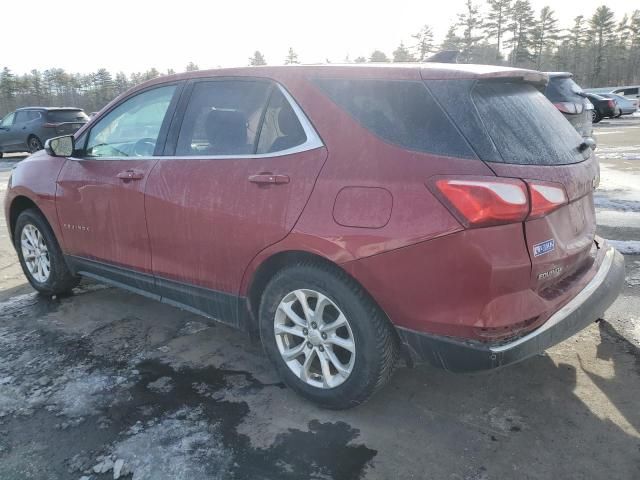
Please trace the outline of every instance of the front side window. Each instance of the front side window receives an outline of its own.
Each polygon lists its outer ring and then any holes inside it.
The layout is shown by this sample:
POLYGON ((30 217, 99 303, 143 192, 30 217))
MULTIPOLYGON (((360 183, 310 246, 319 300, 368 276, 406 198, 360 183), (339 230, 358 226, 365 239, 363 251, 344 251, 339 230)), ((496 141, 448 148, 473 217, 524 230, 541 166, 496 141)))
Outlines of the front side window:
POLYGON ((16 115, 15 123, 25 123, 30 120, 29 119, 29 111, 25 111, 23 110, 17 112, 16 115))
POLYGON ((146 91, 126 100, 97 122, 95 126, 91 129, 85 150, 85 156, 93 158, 108 157, 129 157, 152 156, 155 150, 157 140, 168 109, 176 88, 175 84, 146 91))
POLYGON ((177 142, 176 155, 181 156, 214 155, 250 155, 255 153, 257 139, 265 107, 272 87, 270 83, 262 81, 230 80, 201 81, 195 84, 184 117, 177 142))

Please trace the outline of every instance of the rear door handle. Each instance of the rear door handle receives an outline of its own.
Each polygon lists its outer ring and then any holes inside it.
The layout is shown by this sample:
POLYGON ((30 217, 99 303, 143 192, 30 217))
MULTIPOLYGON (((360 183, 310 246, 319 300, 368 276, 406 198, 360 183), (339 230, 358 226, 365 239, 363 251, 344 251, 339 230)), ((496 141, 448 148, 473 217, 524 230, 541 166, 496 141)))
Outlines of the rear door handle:
POLYGON ((141 172, 130 169, 125 171, 124 171, 117 174, 117 178, 118 178, 125 181, 130 180, 139 180, 143 178, 144 174, 141 172))
POLYGON ((262 173, 249 176, 248 178, 250 182, 258 184, 284 184, 289 183, 290 179, 289 176, 285 175, 268 173, 262 173))

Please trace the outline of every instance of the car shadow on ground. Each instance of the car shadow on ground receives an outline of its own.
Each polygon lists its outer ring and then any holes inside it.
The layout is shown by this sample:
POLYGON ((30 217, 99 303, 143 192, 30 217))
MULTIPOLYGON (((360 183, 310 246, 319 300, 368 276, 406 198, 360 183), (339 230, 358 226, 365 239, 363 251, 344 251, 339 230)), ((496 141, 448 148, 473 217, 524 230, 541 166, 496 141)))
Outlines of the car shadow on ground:
POLYGON ((352 410, 335 412, 319 409, 295 396, 276 379, 259 347, 242 334, 165 305, 115 289, 89 284, 78 289, 72 298, 48 299, 32 293, 11 296, 0 305, 0 478, 76 478, 89 473, 95 478, 113 478, 113 462, 119 458, 136 479, 219 478, 249 479, 464 478, 632 478, 640 466, 637 399, 640 394, 637 353, 620 347, 621 340, 603 321, 546 354, 514 366, 482 375, 457 375, 426 367, 399 370, 390 384, 365 405, 352 410))

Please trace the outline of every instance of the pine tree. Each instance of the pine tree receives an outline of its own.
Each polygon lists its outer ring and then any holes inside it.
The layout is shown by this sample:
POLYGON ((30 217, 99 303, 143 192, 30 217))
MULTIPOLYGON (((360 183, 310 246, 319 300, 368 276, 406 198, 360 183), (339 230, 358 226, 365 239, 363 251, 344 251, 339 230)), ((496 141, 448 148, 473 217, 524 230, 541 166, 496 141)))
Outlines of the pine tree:
POLYGON ((455 50, 459 51, 462 47, 462 39, 457 35, 456 30, 456 24, 450 26, 448 30, 444 40, 441 45, 441 50, 455 50))
POLYGON ((300 63, 298 59, 298 54, 290 47, 286 58, 285 59, 285 65, 295 64, 299 64, 300 63))
POLYGON ((534 25, 534 15, 529 0, 516 0, 509 12, 509 30, 511 33, 511 37, 508 43, 511 49, 510 63, 515 66, 528 65, 532 59, 532 54, 530 50, 532 39, 532 33, 534 25))
POLYGON ((488 0, 489 11, 484 22, 485 33, 489 39, 496 39, 496 49, 497 47, 496 61, 500 61, 502 57, 501 52, 503 38, 508 26, 509 14, 511 8, 512 0, 488 0))
POLYGON ((591 77, 591 85, 598 85, 605 81, 605 75, 603 75, 603 65, 606 54, 614 38, 613 33, 615 27, 614 14, 606 5, 598 7, 588 23, 589 27, 589 34, 591 38, 593 55, 593 59, 591 77))
POLYGON ((386 54, 383 52, 379 50, 374 50, 371 55, 369 61, 372 63, 381 63, 388 62, 390 61, 386 54))
POLYGON ((403 42, 400 42, 400 44, 393 53, 393 62, 415 62, 415 59, 403 42))
POLYGON ((412 38, 416 39, 417 43, 414 48, 416 52, 416 57, 419 62, 423 62, 434 50, 434 37, 433 32, 430 26, 424 25, 420 31, 412 36, 412 38))
POLYGON ((533 40, 534 54, 536 69, 540 70, 543 62, 543 52, 553 47, 558 39, 559 30, 557 26, 558 22, 554 15, 554 11, 548 6, 542 7, 542 9, 533 31, 533 40))
POLYGON ((267 65, 266 59, 260 51, 256 50, 253 55, 253 56, 249 58, 249 65, 252 66, 260 66, 267 65))
POLYGON ((482 22, 477 5, 473 4, 471 0, 466 0, 464 13, 458 14, 458 26, 462 28, 463 32, 461 43, 460 63, 472 63, 473 59, 474 51, 483 37, 479 32, 482 27, 482 22))

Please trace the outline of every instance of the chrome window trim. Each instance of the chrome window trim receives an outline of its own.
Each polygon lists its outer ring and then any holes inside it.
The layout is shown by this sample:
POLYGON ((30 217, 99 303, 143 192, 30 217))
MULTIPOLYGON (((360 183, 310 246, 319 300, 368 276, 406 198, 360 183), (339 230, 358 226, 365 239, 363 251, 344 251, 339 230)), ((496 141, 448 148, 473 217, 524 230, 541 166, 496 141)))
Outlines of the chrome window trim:
POLYGON ((275 152, 256 154, 213 155, 188 155, 130 156, 108 157, 88 157, 82 159, 84 160, 187 160, 216 160, 239 159, 255 159, 279 157, 303 152, 316 149, 324 146, 323 142, 308 118, 296 101, 282 85, 274 81, 277 87, 291 106, 299 121, 304 131, 307 138, 305 142, 297 146, 275 152))

